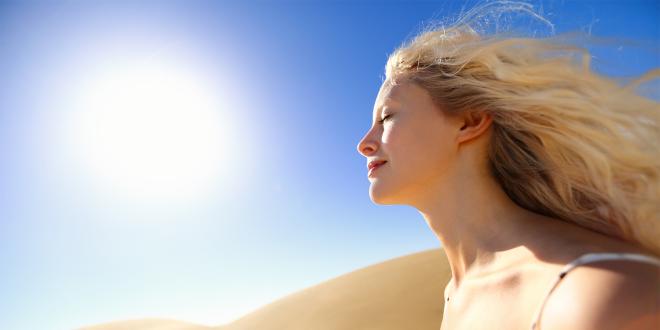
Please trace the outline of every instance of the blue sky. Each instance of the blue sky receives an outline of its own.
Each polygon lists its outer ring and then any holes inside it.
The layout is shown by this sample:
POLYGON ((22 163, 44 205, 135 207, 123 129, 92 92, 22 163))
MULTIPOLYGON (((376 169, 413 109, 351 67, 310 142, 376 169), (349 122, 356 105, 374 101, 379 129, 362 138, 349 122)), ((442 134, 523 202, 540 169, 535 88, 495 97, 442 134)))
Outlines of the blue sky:
MULTIPOLYGON (((477 1, 354 1, 177 1, 0 1, 0 286, 0 329, 66 329, 118 319, 165 317, 212 325, 224 323, 285 295, 367 265, 440 245, 416 210, 403 206, 377 206, 369 201, 365 159, 355 151, 357 143, 370 125, 373 102, 381 81, 386 55, 430 20, 454 15, 477 1), (135 81, 151 86, 157 100, 118 97, 135 81), (165 114, 146 112, 135 103, 169 111, 165 114), (149 80, 155 73, 164 75, 162 80, 149 80), (116 116, 116 108, 129 109, 116 116)), ((555 26, 556 33, 579 30, 599 36, 642 40, 641 47, 619 40, 605 46, 592 47, 596 69, 615 76, 635 75, 659 66, 660 4, 654 1, 539 1, 533 3, 555 26)))

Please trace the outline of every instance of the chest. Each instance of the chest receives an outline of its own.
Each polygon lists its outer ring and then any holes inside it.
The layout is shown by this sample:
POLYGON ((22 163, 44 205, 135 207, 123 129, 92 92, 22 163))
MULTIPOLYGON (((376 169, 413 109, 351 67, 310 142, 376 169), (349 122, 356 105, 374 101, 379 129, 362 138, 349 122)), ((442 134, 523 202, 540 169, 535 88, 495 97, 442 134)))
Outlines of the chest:
POLYGON ((536 312, 540 304, 549 283, 545 277, 537 278, 513 275, 509 277, 488 280, 467 285, 458 290, 449 293, 449 301, 445 301, 441 330, 461 330, 468 329, 472 330, 489 329, 529 330, 536 312))

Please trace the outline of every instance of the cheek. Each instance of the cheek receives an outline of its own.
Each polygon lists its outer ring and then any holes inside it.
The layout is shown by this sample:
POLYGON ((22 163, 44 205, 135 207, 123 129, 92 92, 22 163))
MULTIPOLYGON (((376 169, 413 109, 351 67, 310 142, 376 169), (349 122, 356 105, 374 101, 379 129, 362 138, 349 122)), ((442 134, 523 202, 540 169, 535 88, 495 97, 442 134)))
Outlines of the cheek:
POLYGON ((382 138, 382 145, 385 157, 389 159, 390 165, 398 174, 398 176, 406 176, 406 172, 414 171, 414 169, 423 160, 419 157, 424 157, 423 152, 420 148, 420 136, 413 130, 401 129, 404 127, 397 127, 393 125, 384 130, 382 138))
POLYGON ((447 167, 452 158, 453 153, 451 139, 447 134, 443 134, 442 127, 434 126, 418 125, 415 130, 397 130, 395 126, 394 128, 383 132, 383 142, 386 153, 391 159, 393 168, 407 173, 398 173, 404 176, 418 176, 416 175, 428 176, 443 170, 447 167))
POLYGON ((393 131, 392 127, 386 127, 388 128, 384 128, 381 139, 382 139, 382 143, 387 145, 391 144, 392 141, 396 141, 398 138, 396 137, 400 134, 398 134, 398 130, 394 129, 393 131))
POLYGON ((415 143, 416 137, 408 131, 401 129, 395 125, 390 126, 383 131, 382 141, 382 145, 385 157, 389 159, 393 166, 403 166, 410 162, 411 154, 414 154, 415 143))

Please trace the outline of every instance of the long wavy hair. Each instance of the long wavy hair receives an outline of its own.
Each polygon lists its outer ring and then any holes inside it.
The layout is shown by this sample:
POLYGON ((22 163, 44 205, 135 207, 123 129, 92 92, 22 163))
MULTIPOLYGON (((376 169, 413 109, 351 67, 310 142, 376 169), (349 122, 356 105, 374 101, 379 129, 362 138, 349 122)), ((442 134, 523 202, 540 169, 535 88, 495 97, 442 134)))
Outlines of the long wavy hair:
POLYGON ((660 76, 660 70, 653 70, 635 81, 624 85, 590 70, 589 51, 566 42, 566 38, 554 36, 542 38, 516 37, 501 34, 483 35, 476 32, 465 19, 452 26, 428 29, 396 49, 389 57, 386 66, 386 79, 395 83, 402 80, 413 82, 428 91, 438 107, 449 115, 478 111, 486 111, 493 116, 492 133, 488 153, 488 159, 491 172, 508 196, 519 205, 534 212, 563 220, 643 246, 660 256, 660 108, 659 103, 636 92, 638 84, 660 76))

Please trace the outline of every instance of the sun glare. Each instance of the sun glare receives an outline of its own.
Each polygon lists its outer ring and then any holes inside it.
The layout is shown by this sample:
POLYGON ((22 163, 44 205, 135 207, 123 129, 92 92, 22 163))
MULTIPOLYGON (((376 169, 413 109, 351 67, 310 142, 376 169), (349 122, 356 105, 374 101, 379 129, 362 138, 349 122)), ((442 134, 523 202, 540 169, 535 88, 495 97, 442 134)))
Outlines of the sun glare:
POLYGON ((96 73, 94 79, 81 90, 70 133, 75 141, 76 155, 83 167, 102 188, 115 194, 144 199, 168 200, 189 198, 203 193, 217 183, 217 179, 231 169, 223 160, 235 153, 230 142, 236 140, 231 119, 221 111, 223 106, 200 77, 175 66, 139 63, 139 65, 111 67, 96 73))

